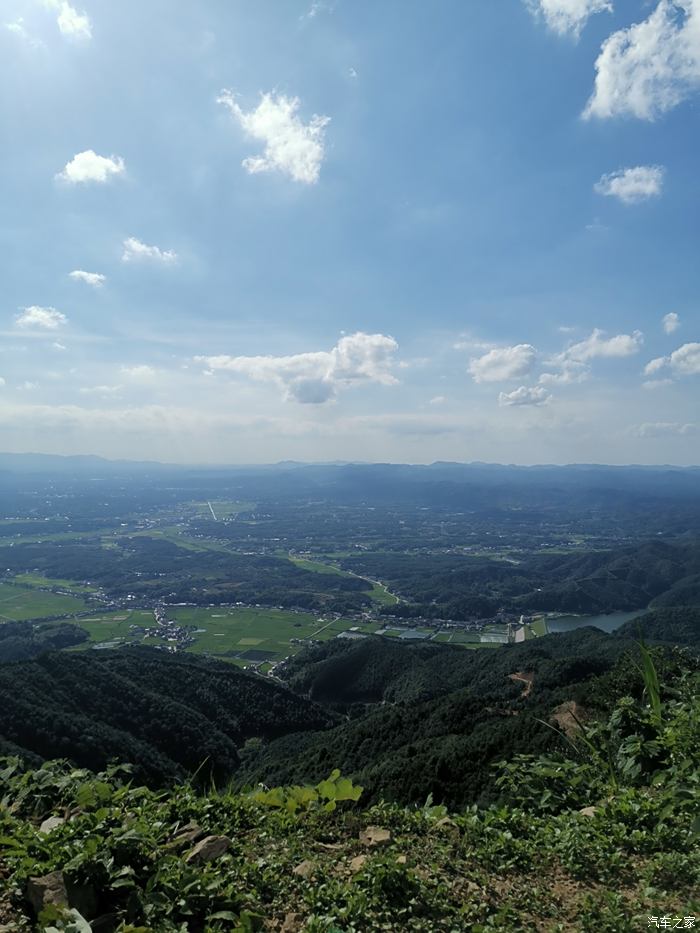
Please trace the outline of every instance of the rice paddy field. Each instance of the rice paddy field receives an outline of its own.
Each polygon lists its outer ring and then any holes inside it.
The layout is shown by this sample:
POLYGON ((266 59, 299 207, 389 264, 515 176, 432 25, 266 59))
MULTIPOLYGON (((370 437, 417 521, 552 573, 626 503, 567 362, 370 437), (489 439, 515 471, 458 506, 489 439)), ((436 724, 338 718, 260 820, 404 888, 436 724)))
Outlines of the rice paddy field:
POLYGON ((66 595, 58 594, 42 590, 17 586, 10 583, 0 583, 0 622, 9 621, 24 621, 32 619, 38 619, 85 611, 86 603, 80 598, 66 595))
MULTIPOLYGON (((377 632, 382 626, 378 623, 358 623, 348 620, 323 618, 315 614, 263 608, 195 607, 168 607, 166 614, 168 618, 190 628, 195 640, 185 651, 215 656, 242 665, 253 663, 273 663, 299 651, 311 639, 319 641, 331 639, 342 633, 359 634, 377 632)), ((133 628, 153 628, 155 624, 153 613, 145 610, 107 611, 73 620, 88 632, 91 640, 74 650, 97 647, 114 648, 131 644, 161 646, 169 644, 164 638, 146 636, 133 628)))

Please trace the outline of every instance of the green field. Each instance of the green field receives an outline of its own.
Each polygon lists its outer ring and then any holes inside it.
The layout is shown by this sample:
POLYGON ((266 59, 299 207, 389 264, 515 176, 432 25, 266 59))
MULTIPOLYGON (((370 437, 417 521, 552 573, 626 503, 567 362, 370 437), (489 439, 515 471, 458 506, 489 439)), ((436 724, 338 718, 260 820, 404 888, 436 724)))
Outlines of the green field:
POLYGON ((14 582, 25 584, 34 587, 55 587, 65 589, 69 589, 74 592, 88 594, 96 592, 98 587, 75 582, 63 579, 48 578, 38 574, 27 573, 14 575, 14 582))
POLYGON ((97 612, 93 615, 77 619, 74 622, 87 631, 90 637, 89 647, 96 643, 108 642, 117 639, 123 642, 133 641, 137 643, 142 643, 142 639, 133 635, 129 630, 131 625, 149 626, 154 624, 153 612, 144 610, 117 610, 101 613, 97 612))
POLYGON ((289 560, 302 569, 309 570, 317 573, 344 576, 352 576, 339 568, 331 564, 306 558, 294 557, 290 555, 289 560))
MULTIPOLYGON (((207 654, 233 661, 240 664, 274 662, 299 651, 311 639, 318 641, 328 640, 351 628, 363 633, 373 633, 382 627, 379 623, 354 623, 347 620, 324 619, 315 614, 282 610, 250 608, 192 607, 171 607, 167 613, 168 617, 196 630, 196 642, 185 650, 192 652, 207 654)), ((167 644, 161 638, 146 638, 129 630, 130 626, 151 627, 154 623, 153 612, 141 610, 116 610, 74 620, 90 635, 90 642, 80 648, 89 648, 97 644, 115 642, 115 647, 131 643, 142 645, 160 645, 167 644)))
POLYGON ((56 594, 49 592, 16 586, 9 583, 0 583, 0 622, 7 621, 22 621, 85 611, 86 605, 83 600, 75 597, 56 594))
POLYGON ((290 555, 289 560, 300 568, 323 574, 333 574, 348 577, 357 577, 366 581, 368 594, 374 603, 381 606, 394 605, 398 603, 399 599, 387 591, 386 587, 382 584, 370 581, 358 575, 344 570, 332 563, 301 557, 295 557, 290 555))

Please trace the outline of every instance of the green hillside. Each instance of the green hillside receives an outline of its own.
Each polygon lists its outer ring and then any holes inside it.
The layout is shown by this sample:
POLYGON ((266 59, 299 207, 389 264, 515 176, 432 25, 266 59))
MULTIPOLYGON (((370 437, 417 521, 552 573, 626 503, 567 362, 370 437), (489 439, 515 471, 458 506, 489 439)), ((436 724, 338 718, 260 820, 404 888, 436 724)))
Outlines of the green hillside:
POLYGON ((649 916, 692 917, 700 910, 700 815, 699 800, 700 685, 696 670, 680 670, 671 694, 657 690, 649 655, 645 655, 646 691, 643 701, 622 696, 604 721, 572 734, 566 753, 519 757, 500 767, 498 804, 485 809, 467 808, 450 813, 429 801, 412 809, 379 801, 368 809, 358 788, 335 773, 317 786, 237 793, 226 790, 199 793, 188 782, 163 794, 136 785, 118 768, 96 775, 55 761, 34 772, 9 759, 0 765, 0 924, 11 930, 118 931, 122 933, 277 930, 292 933, 367 933, 371 931, 557 931, 638 930, 647 927, 649 916))

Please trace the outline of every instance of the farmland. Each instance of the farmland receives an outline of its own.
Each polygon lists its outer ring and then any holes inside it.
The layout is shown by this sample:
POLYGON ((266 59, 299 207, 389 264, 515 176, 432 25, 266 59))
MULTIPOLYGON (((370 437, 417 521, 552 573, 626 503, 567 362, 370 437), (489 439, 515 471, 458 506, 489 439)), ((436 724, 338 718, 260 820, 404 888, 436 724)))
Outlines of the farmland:
MULTIPOLYGON (((356 623, 348 620, 320 617, 311 613, 259 608, 191 607, 169 607, 166 614, 168 618, 191 630, 195 640, 186 650, 199 654, 205 654, 243 664, 273 663, 299 651, 309 640, 322 641, 330 639, 350 630, 360 633, 374 633, 382 627, 379 623, 356 623)), ((97 646, 122 647, 130 644, 137 645, 167 646, 166 637, 151 637, 131 627, 152 629, 155 625, 153 613, 145 610, 119 610, 98 613, 74 621, 89 633, 90 641, 78 650, 97 646)))
POLYGON ((85 604, 81 599, 71 596, 54 593, 36 589, 17 586, 10 583, 0 583, 0 622, 9 621, 21 621, 44 618, 79 612, 85 610, 85 604))

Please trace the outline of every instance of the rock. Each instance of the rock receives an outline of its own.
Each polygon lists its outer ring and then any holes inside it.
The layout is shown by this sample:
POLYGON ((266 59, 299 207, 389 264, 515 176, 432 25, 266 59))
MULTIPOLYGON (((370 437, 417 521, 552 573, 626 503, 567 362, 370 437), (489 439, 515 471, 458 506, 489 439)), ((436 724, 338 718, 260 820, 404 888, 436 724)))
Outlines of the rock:
POLYGON ((308 878, 315 872, 315 866, 313 862, 309 860, 305 860, 293 869, 293 874, 303 878, 308 878))
POLYGON ((204 838, 185 856, 185 862, 205 862, 212 861, 218 858, 226 852, 232 843, 231 839, 225 836, 218 836, 212 835, 204 838))
POLYGON ((399 855, 396 860, 397 864, 404 865, 407 863, 407 859, 406 855, 399 855))
POLYGON ((380 827, 374 826, 369 826, 358 834, 360 842, 367 846, 374 847, 390 841, 391 837, 390 831, 380 827))
POLYGON ((302 927, 302 916, 297 913, 291 912, 286 914, 283 924, 281 928, 281 933, 298 933, 302 927))
POLYGON ((53 816, 44 820, 39 827, 39 832, 43 834, 48 834, 58 827, 65 823, 65 819, 57 816, 53 816))
POLYGON ((68 896, 62 871, 55 871, 43 876, 30 878, 27 885, 26 897, 37 915, 48 905, 68 907, 68 896))
POLYGON ((351 870, 355 873, 359 872, 364 866, 367 861, 367 855, 358 855, 351 860, 350 865, 351 870))
POLYGON ((447 816, 444 816, 435 823, 435 828, 444 832, 450 832, 459 834, 459 828, 453 819, 447 816))
POLYGON ((193 843, 199 839, 204 835, 204 831, 197 825, 193 823, 189 823, 184 826, 166 843, 165 848, 170 849, 175 849, 184 847, 193 843))
POLYGON ((596 806, 588 806, 579 810, 580 814, 587 817, 594 817, 599 808, 596 806))

